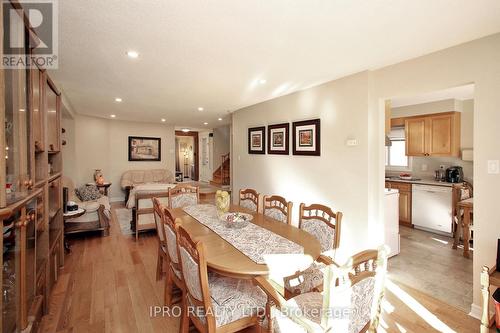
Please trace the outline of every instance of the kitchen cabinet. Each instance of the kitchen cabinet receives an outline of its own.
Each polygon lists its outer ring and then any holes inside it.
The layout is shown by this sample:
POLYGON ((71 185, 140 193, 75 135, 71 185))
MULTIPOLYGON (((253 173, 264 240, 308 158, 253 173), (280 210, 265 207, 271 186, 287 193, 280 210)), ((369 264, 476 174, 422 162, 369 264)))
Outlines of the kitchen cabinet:
POLYGON ((412 183, 390 182, 386 182, 386 188, 399 190, 399 224, 411 227, 412 225, 412 183))
POLYGON ((422 116, 408 117, 405 119, 406 156, 427 156, 444 157, 448 156, 459 157, 460 151, 460 112, 447 112, 422 116))

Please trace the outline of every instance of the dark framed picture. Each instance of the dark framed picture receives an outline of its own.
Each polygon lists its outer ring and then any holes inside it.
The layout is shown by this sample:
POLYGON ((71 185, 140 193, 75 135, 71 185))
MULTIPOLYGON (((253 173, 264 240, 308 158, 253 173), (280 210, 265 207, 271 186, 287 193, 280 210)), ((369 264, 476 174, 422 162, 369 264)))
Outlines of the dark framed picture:
POLYGON ((265 127, 264 126, 260 127, 248 128, 248 153, 251 154, 265 154, 265 127))
POLYGON ((284 124, 270 125, 268 127, 268 154, 274 154, 289 155, 289 123, 282 123, 284 124))
POLYGON ((161 161, 161 138, 144 137, 128 136, 128 161, 161 161))
POLYGON ((321 151, 320 140, 320 119, 312 119, 314 120, 301 121, 293 123, 293 155, 303 155, 320 156, 321 151))

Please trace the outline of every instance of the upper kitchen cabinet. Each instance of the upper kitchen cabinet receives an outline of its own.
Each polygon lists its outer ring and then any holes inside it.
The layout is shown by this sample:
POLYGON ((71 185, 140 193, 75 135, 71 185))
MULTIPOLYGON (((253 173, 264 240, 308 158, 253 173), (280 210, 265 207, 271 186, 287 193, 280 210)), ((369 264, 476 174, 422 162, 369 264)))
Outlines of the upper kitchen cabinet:
POLYGON ((447 112, 445 113, 434 114, 422 116, 410 117, 405 119, 406 155, 409 156, 432 156, 441 157, 450 156, 459 157, 460 151, 460 112, 447 112))

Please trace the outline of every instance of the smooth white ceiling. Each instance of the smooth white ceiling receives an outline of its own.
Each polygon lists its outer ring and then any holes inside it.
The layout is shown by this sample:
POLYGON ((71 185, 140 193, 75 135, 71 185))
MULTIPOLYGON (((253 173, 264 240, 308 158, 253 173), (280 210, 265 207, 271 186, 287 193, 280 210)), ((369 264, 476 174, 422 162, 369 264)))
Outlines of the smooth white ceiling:
POLYGON ((442 90, 430 92, 419 95, 406 97, 396 98, 391 99, 391 105, 393 108, 397 107, 420 104, 425 103, 450 99, 465 100, 474 98, 474 84, 468 84, 470 85, 465 85, 442 90))
POLYGON ((59 40, 59 69, 51 74, 67 96, 77 113, 106 117, 115 113, 118 119, 158 122, 164 117, 170 125, 204 127, 205 120, 213 128, 221 123, 217 118, 237 109, 356 72, 380 67, 422 55, 500 31, 500 0, 423 0, 413 1, 391 0, 368 1, 364 0, 221 0, 204 1, 184 0, 100 0, 65 0, 59 2, 60 19, 59 40), (138 60, 129 59, 125 54, 130 48, 141 53, 138 60), (118 96, 124 99, 120 105, 113 100, 118 96), (256 82, 261 78, 268 80, 263 86, 256 82), (196 111, 199 106, 205 107, 204 113, 196 111))

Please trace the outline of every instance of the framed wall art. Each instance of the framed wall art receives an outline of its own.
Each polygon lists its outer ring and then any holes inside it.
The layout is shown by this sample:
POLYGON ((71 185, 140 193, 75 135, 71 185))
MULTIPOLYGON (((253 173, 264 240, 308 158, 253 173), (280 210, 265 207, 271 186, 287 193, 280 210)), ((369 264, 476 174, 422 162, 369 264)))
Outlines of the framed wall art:
POLYGON ((289 123, 282 123, 284 124, 270 125, 268 127, 268 154, 274 154, 289 155, 289 123))
POLYGON ((320 140, 320 119, 314 119, 312 120, 293 122, 293 155, 303 155, 320 156, 321 151, 320 140))
POLYGON ((144 137, 128 136, 128 161, 161 161, 161 138, 144 137))
POLYGON ((260 127, 248 128, 248 153, 251 154, 265 154, 265 127, 264 126, 260 127))

